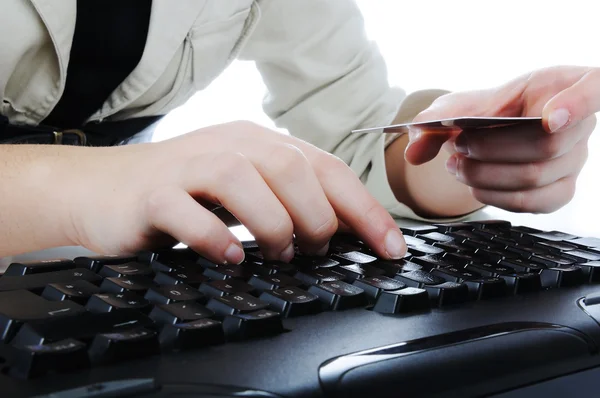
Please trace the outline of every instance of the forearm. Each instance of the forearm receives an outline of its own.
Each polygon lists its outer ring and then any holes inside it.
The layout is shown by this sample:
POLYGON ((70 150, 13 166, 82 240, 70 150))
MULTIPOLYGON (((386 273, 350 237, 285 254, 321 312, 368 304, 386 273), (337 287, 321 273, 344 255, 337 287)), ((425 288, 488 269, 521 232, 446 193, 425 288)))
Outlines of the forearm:
POLYGON ((410 165, 404 159, 404 152, 408 142, 408 136, 404 135, 393 142, 385 151, 387 175, 390 185, 397 199, 408 206, 419 216, 433 218, 454 217, 470 213, 484 206, 474 199, 468 187, 457 181, 445 168, 445 164, 450 155, 443 150, 431 161, 419 166, 410 165))
POLYGON ((71 229, 68 197, 72 195, 73 187, 66 189, 69 178, 76 170, 77 164, 71 164, 85 149, 70 147, 35 145, 0 145, 0 226, 0 257, 48 248, 76 244, 73 240, 74 233, 71 229))

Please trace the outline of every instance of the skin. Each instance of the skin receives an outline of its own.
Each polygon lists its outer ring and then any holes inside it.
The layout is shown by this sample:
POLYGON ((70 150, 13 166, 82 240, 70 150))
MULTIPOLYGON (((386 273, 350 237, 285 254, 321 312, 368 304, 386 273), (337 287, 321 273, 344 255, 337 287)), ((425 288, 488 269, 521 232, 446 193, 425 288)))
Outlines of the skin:
POLYGON ((437 99, 431 106, 416 117, 415 122, 463 116, 497 116, 510 117, 543 116, 542 126, 536 127, 509 127, 486 130, 467 130, 443 134, 438 131, 412 130, 410 142, 401 141, 390 146, 386 152, 388 176, 397 198, 410 204, 417 213, 430 216, 449 217, 469 213, 486 204, 516 212, 545 213, 553 212, 568 203, 573 198, 577 178, 587 158, 588 140, 596 124, 595 112, 600 111, 600 69, 594 68, 562 66, 539 70, 492 89, 448 94, 437 99), (400 159, 404 153, 407 164, 402 166, 400 159))
MULTIPOLYGON (((2 145, 0 154, 0 257, 57 246, 80 245, 99 253, 124 254, 179 241, 219 263, 239 263, 244 259, 240 243, 221 220, 207 209, 221 204, 246 226, 256 238, 266 258, 288 261, 294 256, 290 246, 294 234, 303 252, 324 254, 331 236, 341 227, 351 229, 383 258, 400 258, 407 250, 398 228, 388 213, 372 198, 353 172, 339 159, 291 136, 283 135, 248 122, 235 122, 206 128, 160 143, 104 148, 90 148, 35 145, 2 145)), ((538 71, 493 89, 442 96, 416 118, 422 120, 458 116, 519 116, 544 115, 542 128, 501 128, 488 131, 468 131, 447 135, 413 131, 410 144, 401 138, 386 150, 387 175, 397 197, 420 214, 435 216, 454 216, 471 212, 486 203, 514 211, 551 212, 572 199, 576 179, 587 155, 587 140, 595 125, 595 112, 600 109, 600 71, 594 68, 561 67, 538 71)))
POLYGON ((235 122, 210 127, 164 142, 106 148, 56 147, 39 145, 1 146, 0 157, 0 208, 0 256, 58 246, 79 245, 100 253, 130 253, 156 246, 181 242, 214 261, 222 263, 240 263, 244 257, 241 244, 221 220, 207 209, 217 204, 225 207, 250 230, 267 258, 288 261, 293 257, 292 237, 295 233, 300 248, 307 253, 325 254, 330 239, 341 223, 364 239, 380 257, 391 259, 402 257, 406 250, 400 231, 392 217, 367 191, 358 178, 341 160, 302 141, 247 122, 235 122))

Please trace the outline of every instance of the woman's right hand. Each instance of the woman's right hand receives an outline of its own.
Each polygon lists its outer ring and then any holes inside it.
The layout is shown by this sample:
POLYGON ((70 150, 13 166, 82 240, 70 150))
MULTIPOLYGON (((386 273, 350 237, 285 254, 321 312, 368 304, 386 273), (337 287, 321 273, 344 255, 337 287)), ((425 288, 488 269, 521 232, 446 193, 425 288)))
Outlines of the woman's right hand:
POLYGON ((401 233, 389 213, 373 198, 350 168, 339 159, 301 140, 275 132, 248 122, 235 122, 202 129, 164 142, 88 150, 89 155, 75 160, 83 177, 77 186, 71 184, 67 196, 74 201, 70 216, 75 242, 99 253, 128 253, 176 242, 182 242, 201 254, 219 263, 240 263, 244 257, 241 244, 224 223, 201 204, 220 204, 234 215, 254 236, 266 259, 290 261, 294 254, 292 242, 294 234, 301 251, 314 254, 326 254, 330 238, 343 223, 362 239, 382 258, 395 259, 403 257, 406 249, 401 233))

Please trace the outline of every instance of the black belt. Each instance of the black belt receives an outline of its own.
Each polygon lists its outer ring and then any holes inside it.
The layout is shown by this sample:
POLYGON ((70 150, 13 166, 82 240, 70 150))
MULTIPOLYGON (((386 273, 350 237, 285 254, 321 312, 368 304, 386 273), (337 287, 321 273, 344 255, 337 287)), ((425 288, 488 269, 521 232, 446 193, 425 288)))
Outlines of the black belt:
POLYGON ((86 146, 111 146, 116 145, 142 131, 162 118, 162 116, 155 116, 138 118, 120 121, 101 123, 89 123, 83 127, 78 129, 60 129, 42 125, 36 126, 19 125, 11 124, 5 116, 0 115, 0 144, 44 144, 86 146))

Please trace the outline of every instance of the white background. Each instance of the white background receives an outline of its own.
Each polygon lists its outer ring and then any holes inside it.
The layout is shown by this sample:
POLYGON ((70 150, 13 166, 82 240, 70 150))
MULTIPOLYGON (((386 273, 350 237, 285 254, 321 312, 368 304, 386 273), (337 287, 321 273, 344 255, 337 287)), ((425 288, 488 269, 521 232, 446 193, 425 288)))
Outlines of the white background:
MULTIPOLYGON (((450 1, 436 0, 357 0, 365 16, 367 33, 378 44, 388 63, 390 83, 402 87, 408 92, 426 88, 442 88, 452 90, 476 89, 497 85, 534 69, 560 64, 600 66, 600 37, 596 2, 591 0, 550 1, 526 0, 483 1, 467 0, 450 1)), ((238 119, 248 119, 270 127, 275 127, 262 111, 261 100, 265 89, 252 62, 234 62, 209 88, 193 97, 187 104, 168 115, 157 130, 156 139, 160 140, 208 125, 238 119)), ((580 178, 575 199, 566 207, 551 215, 513 215, 493 209, 489 210, 490 217, 509 218, 515 223, 547 229, 558 229, 583 235, 600 236, 600 213, 597 208, 600 181, 594 175, 600 171, 600 131, 595 133, 590 142, 590 158, 580 178)))

